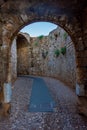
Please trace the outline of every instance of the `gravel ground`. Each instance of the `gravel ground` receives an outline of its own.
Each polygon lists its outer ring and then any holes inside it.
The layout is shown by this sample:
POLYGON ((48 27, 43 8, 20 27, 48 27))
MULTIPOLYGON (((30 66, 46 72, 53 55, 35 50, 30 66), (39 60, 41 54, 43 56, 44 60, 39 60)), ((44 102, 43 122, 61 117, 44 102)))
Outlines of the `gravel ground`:
POLYGON ((75 92, 56 79, 43 77, 45 78, 42 79, 44 79, 52 95, 55 100, 57 105, 53 113, 43 112, 45 113, 39 112, 31 113, 28 111, 30 95, 31 95, 32 84, 33 82, 31 79, 23 77, 19 77, 16 81, 13 88, 12 103, 11 113, 9 117, 0 119, 0 130, 87 130, 87 118, 80 116, 77 112, 77 107, 76 103, 77 101, 77 97, 75 94, 75 92))

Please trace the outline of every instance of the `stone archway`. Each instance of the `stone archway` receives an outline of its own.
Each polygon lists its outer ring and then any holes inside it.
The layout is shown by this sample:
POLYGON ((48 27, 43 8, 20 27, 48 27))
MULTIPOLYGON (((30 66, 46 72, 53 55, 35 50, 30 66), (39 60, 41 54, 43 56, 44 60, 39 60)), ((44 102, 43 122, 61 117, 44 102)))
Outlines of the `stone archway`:
MULTIPOLYGON (((80 18, 79 16, 79 10, 80 12, 84 10, 84 6, 83 4, 81 5, 80 3, 84 3, 83 1, 78 3, 72 2, 67 1, 69 0, 59 1, 50 1, 48 0, 47 2, 43 0, 42 2, 38 1, 40 0, 34 1, 23 0, 21 3, 21 0, 18 1, 16 0, 15 3, 12 1, 2 1, 1 6, 1 10, 0 17, 1 15, 0 26, 1 30, 0 31, 0 35, 2 36, 1 41, 1 53, 3 57, 1 64, 3 72, 1 72, 1 74, 3 78, 1 84, 2 86, 2 88, 4 83, 10 83, 11 81, 11 74, 10 70, 11 66, 10 59, 10 49, 12 41, 19 31, 22 28, 28 24, 29 24, 36 21, 46 21, 55 23, 60 26, 67 31, 69 35, 70 35, 75 47, 76 53, 77 73, 77 94, 80 96, 87 96, 87 74, 86 76, 87 68, 87 60, 86 55, 87 53, 86 44, 84 41, 86 36, 84 35, 86 23, 84 26, 84 28, 83 29, 82 22, 83 22, 81 18, 82 18, 82 12, 80 18)), ((86 105, 85 111, 87 110, 87 106, 86 105)), ((82 105, 85 106, 85 103, 82 105)))

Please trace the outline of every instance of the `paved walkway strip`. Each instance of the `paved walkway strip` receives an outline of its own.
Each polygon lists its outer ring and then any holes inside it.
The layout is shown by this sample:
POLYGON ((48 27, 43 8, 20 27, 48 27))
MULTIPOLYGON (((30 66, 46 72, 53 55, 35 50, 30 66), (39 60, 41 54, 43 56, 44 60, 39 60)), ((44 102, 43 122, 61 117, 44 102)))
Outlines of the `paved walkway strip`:
POLYGON ((50 93, 48 89, 46 84, 42 78, 35 77, 31 76, 33 77, 29 77, 33 79, 33 83, 31 95, 29 107, 29 112, 53 112, 54 111, 54 107, 56 106, 55 102, 50 93))

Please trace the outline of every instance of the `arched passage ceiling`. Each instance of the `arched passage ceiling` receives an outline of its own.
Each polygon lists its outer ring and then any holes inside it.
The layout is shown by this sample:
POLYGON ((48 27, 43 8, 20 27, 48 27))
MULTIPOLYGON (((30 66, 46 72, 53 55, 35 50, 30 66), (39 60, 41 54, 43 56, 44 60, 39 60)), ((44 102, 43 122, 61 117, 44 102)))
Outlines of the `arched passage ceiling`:
MULTIPOLYGON (((22 3, 27 3, 25 2, 30 3, 35 2, 33 3, 37 2, 36 3, 38 2, 41 3, 39 2, 44 3, 45 2, 49 4, 51 3, 54 4, 56 3, 56 6, 60 8, 68 8, 70 10, 79 10, 83 9, 86 5, 87 4, 86 0, 72 0, 74 1, 66 0, 45 0, 47 1, 43 0, 41 1, 39 0, 22 0, 21 3, 22 6, 22 3)), ((5 6, 5 4, 7 4, 11 6, 13 8, 14 5, 14 10, 19 7, 15 6, 15 5, 20 4, 20 0, 14 0, 16 1, 8 0, 0 0, 0 4, 1 8, 5 6)))
MULTIPOLYGON (((85 9, 87 4, 86 0, 72 0, 74 1, 66 0, 31 0, 14 0, 16 1, 8 0, 1 0, 0 3, 0 18, 1 16, 0 22, 5 26, 5 30, 9 22, 10 24, 10 30, 11 34, 9 35, 16 35, 18 31, 28 24, 29 24, 36 21, 45 21, 52 22, 58 25, 59 25, 67 31, 71 37, 71 38, 75 37, 76 38, 76 34, 78 31, 79 29, 79 33, 81 30, 81 12, 85 9), (73 37, 72 35, 73 33, 73 37)), ((81 33, 77 34, 78 35, 80 34, 81 36, 81 33)), ((8 26, 7 28, 9 28, 8 26)))

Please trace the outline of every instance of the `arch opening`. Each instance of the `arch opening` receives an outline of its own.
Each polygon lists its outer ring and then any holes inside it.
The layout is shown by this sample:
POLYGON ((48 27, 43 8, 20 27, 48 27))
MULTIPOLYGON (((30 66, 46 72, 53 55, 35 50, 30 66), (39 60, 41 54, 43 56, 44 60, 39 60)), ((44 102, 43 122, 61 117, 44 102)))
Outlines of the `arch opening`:
POLYGON ((75 88, 76 80, 76 74, 75 55, 75 51, 72 40, 71 39, 66 32, 62 28, 58 26, 57 28, 53 30, 46 36, 42 35, 44 36, 40 39, 39 40, 39 36, 35 37, 32 37, 28 34, 26 32, 22 33, 18 33, 17 38, 17 54, 20 56, 16 56, 19 58, 17 58, 19 62, 18 63, 17 69, 18 75, 25 75, 29 74, 31 75, 48 76, 58 78, 62 81, 63 81, 68 84, 74 88, 75 88), (64 48, 64 46, 66 50, 67 54, 63 54, 63 52, 61 52, 62 48, 64 48), (56 51, 59 51, 59 57, 56 57, 57 53, 56 51), (71 63, 70 61, 71 58, 71 63), (73 67, 72 65, 73 63, 73 67), (59 70, 58 68, 59 66, 59 70), (69 80, 70 78, 70 82, 69 80))

